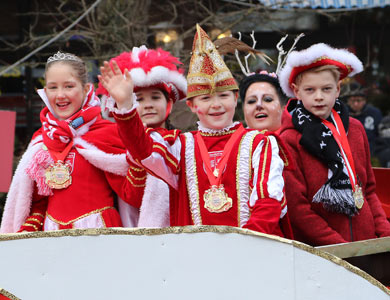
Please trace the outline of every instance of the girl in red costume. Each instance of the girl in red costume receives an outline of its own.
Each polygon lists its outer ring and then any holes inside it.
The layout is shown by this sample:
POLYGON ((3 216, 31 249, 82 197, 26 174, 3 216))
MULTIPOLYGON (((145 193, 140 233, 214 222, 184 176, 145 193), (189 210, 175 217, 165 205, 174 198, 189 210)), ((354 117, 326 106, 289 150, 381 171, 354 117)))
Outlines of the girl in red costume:
POLYGON ((279 74, 279 79, 285 94, 293 98, 288 102, 282 118, 281 136, 294 160, 296 168, 285 172, 287 198, 290 218, 296 239, 314 246, 342 243, 386 236, 390 236, 390 227, 375 191, 375 179, 371 166, 368 140, 363 127, 359 121, 349 117, 346 105, 337 99, 340 92, 340 81, 347 76, 352 76, 362 71, 363 67, 361 62, 354 54, 342 49, 336 49, 324 44, 316 44, 307 49, 293 52, 288 56, 286 64, 279 74))
MULTIPOLYGON (((137 111, 149 134, 159 134, 167 143, 172 143, 181 131, 172 129, 167 119, 175 102, 185 97, 187 85, 182 69, 178 69, 177 65, 182 63, 168 52, 161 49, 153 50, 142 46, 133 48, 131 52, 125 52, 111 59, 111 66, 114 60, 122 72, 127 69, 133 78, 134 90, 137 102, 137 111)), ((127 175, 133 194, 130 198, 131 207, 124 201, 119 202, 122 219, 124 226, 153 227, 165 227, 170 225, 169 218, 169 188, 166 183, 152 175, 147 174, 146 170, 129 160, 130 167, 127 175), (128 211, 128 218, 124 218, 124 212, 128 211), (134 212, 133 207, 139 207, 139 211, 134 212), (134 218, 139 213, 139 220, 134 218)), ((103 94, 102 100, 109 107, 114 110, 113 101, 104 87, 99 82, 98 94, 103 94)))
POLYGON ((42 126, 34 135, 16 170, 8 195, 1 226, 1 232, 54 230, 70 228, 94 228, 123 226, 118 212, 114 207, 114 193, 124 200, 128 197, 127 181, 125 176, 128 169, 124 148, 118 136, 116 125, 101 118, 100 101, 95 95, 93 86, 87 82, 87 71, 84 61, 72 54, 59 52, 48 59, 45 72, 46 86, 37 92, 47 106, 40 112, 42 126))

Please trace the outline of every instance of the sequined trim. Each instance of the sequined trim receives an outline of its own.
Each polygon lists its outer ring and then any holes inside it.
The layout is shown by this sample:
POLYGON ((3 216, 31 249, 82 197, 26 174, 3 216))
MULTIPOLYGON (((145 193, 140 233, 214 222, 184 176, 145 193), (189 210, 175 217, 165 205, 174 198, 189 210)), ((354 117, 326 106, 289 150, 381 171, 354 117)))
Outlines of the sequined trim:
POLYGON ((142 168, 138 168, 131 166, 130 165, 130 169, 131 169, 138 172, 144 171, 144 169, 142 168))
POLYGON ((77 218, 67 222, 64 222, 57 220, 47 213, 47 217, 52 221, 58 224, 63 225, 68 225, 77 221, 88 216, 93 214, 100 213, 108 209, 115 209, 115 208, 111 206, 107 206, 100 209, 97 209, 81 216, 80 216, 77 218))
POLYGON ((32 227, 36 230, 34 231, 38 231, 39 230, 37 226, 33 224, 27 223, 25 223, 21 226, 24 227, 32 227))
POLYGON ((120 117, 116 114, 114 114, 114 118, 118 120, 124 121, 132 119, 137 113, 137 112, 135 109, 133 113, 132 113, 128 116, 124 117, 120 117))
POLYGON ((244 135, 240 143, 238 154, 237 162, 236 175, 236 182, 238 205, 238 226, 240 227, 244 226, 247 222, 250 215, 248 203, 250 195, 250 187, 249 182, 251 178, 252 166, 251 162, 252 158, 252 147, 254 139, 257 135, 259 131, 250 131, 244 135))
POLYGON ((178 167, 177 161, 176 163, 173 159, 172 160, 169 156, 166 149, 161 146, 157 144, 153 144, 153 148, 156 148, 161 150, 164 154, 166 159, 177 169, 178 167))
POLYGON ((132 178, 139 181, 146 179, 147 175, 141 177, 135 176, 129 169, 128 173, 130 176, 132 178))
POLYGON ((193 224, 196 225, 202 225, 202 221, 200 209, 199 197, 199 193, 198 178, 196 169, 195 146, 194 136, 190 133, 184 133, 185 139, 185 155, 186 177, 186 181, 191 212, 193 224))
POLYGON ((267 156, 269 144, 270 142, 269 138, 267 138, 266 141, 264 148, 263 166, 262 166, 260 182, 260 192, 261 198, 264 198, 264 190, 263 185, 265 174, 267 160, 267 156))
POLYGON ((18 298, 12 294, 5 290, 1 288, 0 289, 0 295, 2 295, 10 299, 11 300, 20 300, 22 299, 18 298))
POLYGON ((33 213, 32 216, 39 216, 43 218, 45 217, 43 214, 39 213, 33 213))
POLYGON ((33 217, 29 217, 25 220, 27 221, 30 221, 38 223, 40 225, 44 224, 42 223, 43 222, 33 217))
POLYGON ((143 184, 135 184, 129 176, 127 175, 126 177, 129 182, 135 187, 145 187, 145 183, 143 184))

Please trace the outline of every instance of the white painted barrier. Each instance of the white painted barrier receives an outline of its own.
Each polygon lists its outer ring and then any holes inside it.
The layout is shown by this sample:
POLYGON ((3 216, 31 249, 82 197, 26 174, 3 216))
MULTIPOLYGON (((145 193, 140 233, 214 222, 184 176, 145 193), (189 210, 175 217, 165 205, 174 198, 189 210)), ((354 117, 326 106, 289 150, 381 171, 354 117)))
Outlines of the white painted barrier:
POLYGON ((388 290, 369 275, 338 258, 309 246, 296 242, 237 228, 213 226, 189 227, 157 229, 103 229, 69 230, 20 234, 0 234, 0 287, 22 300, 47 299, 53 300, 62 299, 184 299, 188 300, 223 299, 292 299, 296 300, 349 299, 390 299, 388 290))

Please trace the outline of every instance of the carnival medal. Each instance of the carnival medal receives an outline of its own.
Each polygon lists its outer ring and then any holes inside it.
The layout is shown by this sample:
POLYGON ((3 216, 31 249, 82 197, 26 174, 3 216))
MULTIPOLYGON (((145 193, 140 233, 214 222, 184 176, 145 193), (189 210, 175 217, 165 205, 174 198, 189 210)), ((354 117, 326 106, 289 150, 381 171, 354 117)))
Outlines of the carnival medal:
POLYGON ((72 178, 70 174, 70 168, 66 163, 65 165, 62 161, 58 161, 48 167, 45 172, 46 183, 50 188, 55 189, 63 189, 68 187, 72 182, 72 178))
POLYGON ((356 207, 360 210, 363 206, 364 202, 364 198, 363 194, 362 189, 359 185, 355 185, 355 188, 353 192, 353 196, 356 207))
POLYGON ((245 128, 239 127, 230 138, 226 144, 223 151, 221 158, 216 168, 212 170, 209 154, 203 139, 199 131, 197 134, 196 138, 199 148, 201 156, 205 166, 205 170, 210 183, 211 187, 204 192, 203 198, 204 202, 204 206, 209 212, 214 213, 220 213, 228 211, 233 205, 233 201, 226 192, 223 184, 221 184, 223 171, 227 164, 228 159, 232 150, 233 146, 240 137, 245 128))
POLYGON ((226 193, 223 185, 219 185, 218 187, 214 185, 209 189, 204 192, 204 199, 205 205, 204 203, 205 208, 211 212, 215 213, 219 213, 224 212, 229 210, 232 206, 233 201, 232 200, 226 193))

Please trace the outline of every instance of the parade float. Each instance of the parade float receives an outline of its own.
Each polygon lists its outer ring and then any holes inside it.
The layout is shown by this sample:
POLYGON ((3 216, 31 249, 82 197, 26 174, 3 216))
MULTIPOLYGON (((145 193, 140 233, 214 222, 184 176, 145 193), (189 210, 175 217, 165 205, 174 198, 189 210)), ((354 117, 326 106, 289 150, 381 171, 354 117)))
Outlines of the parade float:
MULTIPOLYGON (((374 254, 386 255, 390 246, 390 237, 381 239, 315 248, 302 243, 238 228, 219 226, 189 226, 155 229, 132 228, 75 229, 47 232, 0 234, 0 299, 185 299, 356 299, 390 299, 390 291, 374 277, 339 257, 370 257, 374 254)), ((388 278, 382 277, 384 284, 388 278)))

